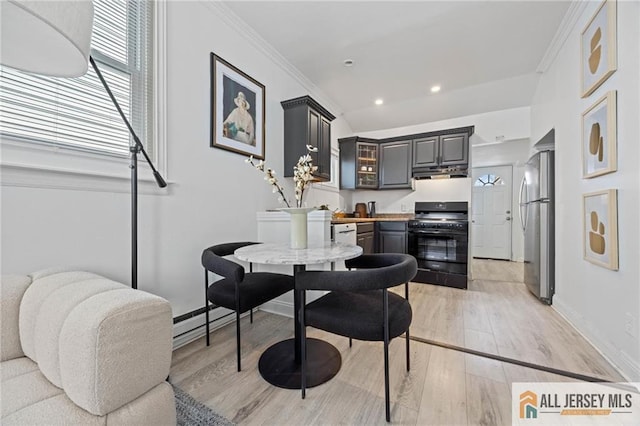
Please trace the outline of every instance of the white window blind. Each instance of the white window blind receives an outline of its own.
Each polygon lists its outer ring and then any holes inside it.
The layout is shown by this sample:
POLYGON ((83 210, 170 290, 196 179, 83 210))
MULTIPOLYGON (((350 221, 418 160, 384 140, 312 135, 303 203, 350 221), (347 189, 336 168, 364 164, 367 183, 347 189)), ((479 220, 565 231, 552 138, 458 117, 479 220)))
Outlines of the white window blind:
MULTIPOLYGON (((52 78, 25 73, 6 67, 0 67, 0 133, 3 137, 27 142, 40 143, 117 156, 127 156, 130 142, 129 132, 90 64, 87 74, 78 78, 52 78)), ((149 154, 153 156, 151 103, 152 99, 151 62, 152 1, 94 0, 95 15, 92 42, 92 54, 109 86, 149 154)))

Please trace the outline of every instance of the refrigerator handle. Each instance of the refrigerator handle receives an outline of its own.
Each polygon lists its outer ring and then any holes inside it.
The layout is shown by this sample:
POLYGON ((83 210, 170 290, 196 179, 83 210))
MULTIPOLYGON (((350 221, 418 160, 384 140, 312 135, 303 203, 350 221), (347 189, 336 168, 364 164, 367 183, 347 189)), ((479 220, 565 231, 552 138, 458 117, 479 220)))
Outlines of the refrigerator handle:
POLYGON ((526 220, 526 216, 525 214, 523 218, 523 207, 528 207, 527 205, 523 203, 523 197, 526 181, 526 176, 522 178, 522 179, 519 192, 519 216, 522 229, 523 233, 524 233, 526 229, 526 225, 525 218, 526 220))

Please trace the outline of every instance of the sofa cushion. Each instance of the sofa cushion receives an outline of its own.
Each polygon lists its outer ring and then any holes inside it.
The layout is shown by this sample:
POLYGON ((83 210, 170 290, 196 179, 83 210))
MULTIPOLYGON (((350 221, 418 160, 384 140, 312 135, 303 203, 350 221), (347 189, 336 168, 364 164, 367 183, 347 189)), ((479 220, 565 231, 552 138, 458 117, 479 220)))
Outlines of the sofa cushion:
POLYGON ((137 290, 123 288, 105 292, 92 296, 76 306, 69 314, 60 332, 59 345, 60 372, 63 388, 71 400, 81 407, 95 415, 103 415, 120 407, 143 394, 166 379, 169 373, 172 349, 172 320, 171 307, 165 299, 137 290))
POLYGON ((63 393, 44 399, 39 400, 16 411, 9 413, 3 413, 2 425, 70 425, 96 426, 145 425, 175 425, 176 415, 173 390, 169 384, 165 382, 158 385, 137 399, 104 416, 95 416, 78 407, 63 393))
POLYGON ((135 399, 166 379, 169 373, 172 348, 172 317, 170 304, 164 299, 87 272, 53 272, 38 274, 23 296, 19 316, 20 336, 25 355, 34 360, 44 375, 55 385, 61 388, 75 404, 95 415, 103 415, 116 409, 135 399))
POLYGON ((20 338, 18 324, 20 305, 24 294, 26 290, 31 283, 31 278, 27 276, 11 275, 2 276, 0 288, 0 361, 8 360, 24 356, 20 342, 20 338))
MULTIPOLYGON (((84 281, 101 277, 93 273, 78 271, 73 272, 53 273, 34 280, 25 293, 22 299, 19 317, 19 330, 22 349, 25 355, 37 362, 37 357, 35 349, 35 330, 37 318, 41 308, 51 294, 60 288, 80 281, 84 281)), ((32 275, 38 277, 43 275, 37 273, 32 275)))
POLYGON ((2 426, 17 425, 27 426, 38 425, 71 425, 94 426, 106 426, 106 417, 93 415, 75 405, 64 393, 40 400, 2 418, 2 426))
POLYGON ((35 339, 35 352, 39 367, 43 374, 56 386, 63 387, 60 370, 59 349, 59 337, 64 324, 71 311, 89 298, 106 291, 126 288, 122 284, 102 278, 91 279, 75 282, 60 288, 51 293, 45 303, 43 303, 37 317, 34 331, 35 339))
POLYGON ((24 374, 34 371, 39 370, 38 365, 26 357, 21 357, 5 361, 0 364, 0 373, 2 383, 5 381, 24 374))
POLYGON ((51 384, 37 368, 31 368, 28 363, 35 365, 30 359, 27 363, 18 363, 11 361, 2 362, 3 376, 6 367, 12 373, 10 378, 1 381, 1 400, 2 424, 5 425, 5 417, 17 412, 26 407, 31 406, 39 402, 64 393, 62 390, 51 384))

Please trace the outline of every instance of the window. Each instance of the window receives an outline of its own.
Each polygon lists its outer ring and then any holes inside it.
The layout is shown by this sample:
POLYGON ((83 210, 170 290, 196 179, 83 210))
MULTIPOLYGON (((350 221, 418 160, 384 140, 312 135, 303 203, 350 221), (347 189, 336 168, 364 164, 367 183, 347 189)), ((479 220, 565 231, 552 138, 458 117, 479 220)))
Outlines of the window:
POLYGON ((505 184, 504 180, 499 176, 491 174, 485 174, 485 175, 478 177, 474 183, 474 186, 497 186, 505 184))
MULTIPOLYGON (((2 137, 20 141, 44 144, 115 156, 127 156, 130 134, 90 65, 87 74, 78 78, 54 78, 28 74, 5 67, 0 67, 0 133, 2 137)), ((151 140, 152 119, 151 42, 152 2, 145 1, 107 0, 94 0, 94 26, 92 40, 92 55, 123 110, 151 156, 154 149, 151 140)))

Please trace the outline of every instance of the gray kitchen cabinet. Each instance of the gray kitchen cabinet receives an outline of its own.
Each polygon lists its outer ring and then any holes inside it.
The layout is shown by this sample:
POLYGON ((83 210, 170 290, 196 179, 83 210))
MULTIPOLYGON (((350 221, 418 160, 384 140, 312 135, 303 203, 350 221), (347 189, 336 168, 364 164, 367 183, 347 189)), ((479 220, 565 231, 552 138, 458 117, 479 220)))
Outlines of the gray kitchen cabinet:
POLYGON ((379 182, 378 189, 396 189, 411 188, 412 164, 412 140, 406 140, 402 141, 397 141, 380 143, 379 148, 380 163, 379 172, 379 182))
POLYGON ((445 166, 465 164, 468 164, 469 144, 469 136, 466 132, 457 134, 443 135, 439 137, 440 141, 439 145, 440 147, 439 164, 445 166))
POLYGON ((432 167, 438 165, 439 145, 439 136, 434 136, 413 140, 413 158, 412 167, 432 167))
POLYGON ((379 145, 375 140, 358 137, 351 137, 347 138, 339 139, 340 155, 340 189, 378 189, 378 179, 379 163, 378 159, 379 145))
POLYGON ((392 137, 379 140, 356 136, 339 139, 340 149, 340 189, 412 189, 412 179, 432 178, 439 175, 453 177, 467 177, 469 161, 469 137, 474 133, 474 126, 392 137))
POLYGON ((413 168, 430 167, 459 165, 468 163, 468 158, 469 147, 468 143, 469 137, 468 133, 453 134, 427 137, 413 140, 413 168))
POLYGON ((307 153, 306 144, 317 148, 318 152, 311 154, 314 166, 318 166, 318 170, 313 174, 317 181, 331 181, 331 122, 335 117, 310 96, 305 96, 281 102, 284 112, 284 177, 293 177, 293 169, 301 156, 307 153))
POLYGON ((368 254, 375 253, 374 223, 370 222, 366 223, 357 223, 357 245, 363 248, 363 253, 368 254))
POLYGON ((403 221, 393 221, 385 222, 377 222, 378 252, 381 253, 408 253, 407 222, 403 221))

